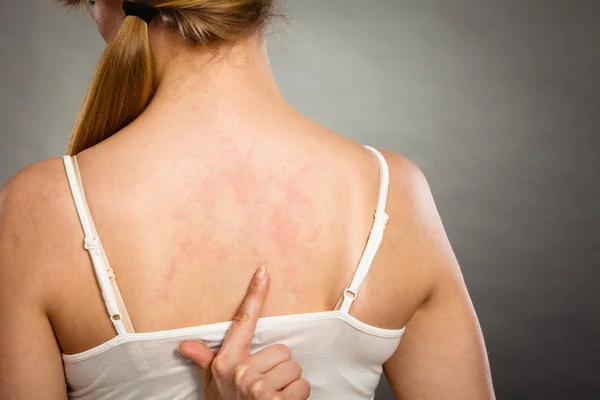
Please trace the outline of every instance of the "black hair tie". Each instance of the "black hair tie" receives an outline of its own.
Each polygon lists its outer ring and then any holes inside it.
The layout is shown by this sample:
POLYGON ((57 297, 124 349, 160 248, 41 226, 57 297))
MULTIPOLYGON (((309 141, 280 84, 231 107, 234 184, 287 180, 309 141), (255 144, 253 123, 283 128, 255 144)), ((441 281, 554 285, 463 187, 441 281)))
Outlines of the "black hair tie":
POLYGON ((154 17, 158 15, 160 11, 156 8, 152 6, 145 3, 134 2, 126 0, 123 3, 123 8, 126 16, 135 16, 140 18, 148 24, 151 22, 154 17))

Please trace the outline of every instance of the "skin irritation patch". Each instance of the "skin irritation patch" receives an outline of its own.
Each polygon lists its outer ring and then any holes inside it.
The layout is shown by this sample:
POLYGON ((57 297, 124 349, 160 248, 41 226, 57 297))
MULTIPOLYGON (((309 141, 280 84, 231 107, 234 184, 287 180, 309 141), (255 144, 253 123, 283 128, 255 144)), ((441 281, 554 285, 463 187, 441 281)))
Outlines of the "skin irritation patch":
MULTIPOLYGON (((220 151, 218 158, 204 178, 189 183, 185 190, 187 194, 180 208, 172 210, 172 217, 180 223, 193 217, 200 228, 194 233, 182 232, 177 239, 180 253, 204 253, 203 258, 208 258, 222 266, 236 263, 239 258, 235 247, 252 247, 250 256, 267 262, 274 259, 284 260, 283 264, 290 265, 290 271, 279 269, 283 279, 292 281, 296 264, 308 258, 315 247, 320 242, 323 231, 316 195, 310 187, 318 165, 311 163, 287 172, 288 168, 276 169, 264 161, 258 161, 253 148, 228 145, 226 150, 220 151), (199 246, 194 250, 189 246, 199 246)), ((165 272, 164 279, 172 279, 176 272, 177 255, 173 255, 170 266, 165 272)))
POLYGON ((309 176, 310 171, 315 168, 314 163, 303 167, 288 180, 284 180, 280 181, 280 186, 282 190, 282 198, 280 202, 273 207, 273 211, 269 219, 269 235, 268 239, 279 245, 282 250, 294 250, 304 252, 311 249, 316 242, 319 230, 317 226, 306 226, 307 222, 315 219, 316 209, 316 200, 310 195, 308 195, 300 189, 300 185, 305 177, 309 176))
POLYGON ((182 235, 182 238, 177 245, 178 250, 172 257, 166 269, 162 273, 162 281, 165 285, 161 285, 157 291, 157 295, 158 299, 167 302, 173 298, 172 295, 178 292, 177 283, 183 279, 179 276, 182 266, 186 259, 181 255, 190 254, 198 254, 199 252, 198 246, 193 239, 193 234, 190 233, 182 235))

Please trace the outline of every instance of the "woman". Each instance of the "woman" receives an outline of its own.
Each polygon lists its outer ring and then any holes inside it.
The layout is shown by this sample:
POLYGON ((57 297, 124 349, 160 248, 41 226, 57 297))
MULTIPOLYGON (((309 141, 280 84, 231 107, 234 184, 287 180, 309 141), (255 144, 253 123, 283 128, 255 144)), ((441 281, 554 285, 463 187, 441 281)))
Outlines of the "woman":
MULTIPOLYGON (((272 0, 147 0, 134 3, 117 0, 90 2, 101 35, 109 43, 90 87, 69 146, 69 157, 41 161, 21 171, 3 187, 0 240, 1 392, 9 398, 65 398, 65 378, 72 398, 191 398, 202 389, 192 362, 175 351, 182 341, 200 341, 214 352, 219 349, 248 282, 257 265, 268 265, 271 284, 251 345, 252 355, 279 343, 288 347, 295 362, 275 363, 273 377, 298 377, 298 362, 314 399, 371 399, 383 370, 398 399, 491 399, 493 395, 484 343, 475 313, 425 179, 416 166, 398 154, 363 146, 312 122, 294 110, 280 94, 269 66, 262 31, 277 7, 272 0)), ((284 383, 282 379, 273 390, 280 399, 296 379, 284 383)), ((71 6, 80 0, 62 0, 71 6)))

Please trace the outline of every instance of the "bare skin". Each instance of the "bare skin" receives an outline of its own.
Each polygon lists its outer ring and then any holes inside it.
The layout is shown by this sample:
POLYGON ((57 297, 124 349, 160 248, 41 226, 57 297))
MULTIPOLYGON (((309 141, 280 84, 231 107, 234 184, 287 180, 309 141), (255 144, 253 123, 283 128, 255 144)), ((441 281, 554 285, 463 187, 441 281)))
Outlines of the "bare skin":
POLYGON ((202 378, 205 399, 216 400, 244 400, 249 399, 306 400, 310 396, 310 383, 301 377, 302 369, 300 365, 291 359, 290 349, 282 344, 270 346, 250 356, 250 346, 268 289, 268 275, 263 266, 255 275, 244 300, 233 321, 222 346, 216 356, 207 347, 195 342, 184 342, 179 347, 179 351, 194 361, 202 378))
MULTIPOLYGON (((242 302, 247 285, 257 265, 269 265, 270 288, 263 305, 261 317, 332 310, 357 266, 371 226, 379 189, 380 170, 375 156, 360 145, 311 121, 290 107, 276 87, 261 37, 250 37, 210 58, 205 51, 180 43, 154 23, 149 29, 159 75, 159 89, 146 111, 128 127, 79 155, 83 181, 92 214, 137 332, 157 331, 231 320, 242 302)), ((65 399, 65 382, 60 353, 75 354, 112 339, 115 333, 104 306, 87 252, 82 247, 82 234, 60 158, 53 158, 30 165, 8 181, 0 195, 0 392, 13 399, 65 399)), ((457 261, 447 237, 425 177, 413 163, 398 154, 381 150, 390 166, 391 183, 387 211, 390 217, 381 248, 350 313, 362 322, 386 329, 408 327, 395 354, 384 365, 384 371, 397 399, 494 399, 483 337, 457 261)), ((107 0, 105 10, 98 11, 104 2, 96 2, 96 11, 108 16, 115 0, 107 0)), ((98 23, 106 28, 102 35, 110 35, 109 23, 98 23)))

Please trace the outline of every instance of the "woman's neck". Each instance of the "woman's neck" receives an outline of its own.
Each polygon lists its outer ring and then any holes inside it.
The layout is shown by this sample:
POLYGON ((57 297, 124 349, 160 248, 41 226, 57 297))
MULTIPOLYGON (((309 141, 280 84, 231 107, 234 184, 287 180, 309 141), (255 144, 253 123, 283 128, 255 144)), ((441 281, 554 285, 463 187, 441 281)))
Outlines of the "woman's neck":
POLYGON ((158 86, 151 102, 141 117, 155 122, 201 122, 201 126, 213 130, 227 127, 244 126, 281 114, 289 115, 292 110, 281 94, 276 84, 262 37, 257 35, 211 51, 175 41, 164 29, 158 32, 151 32, 151 42, 155 59, 158 86))

